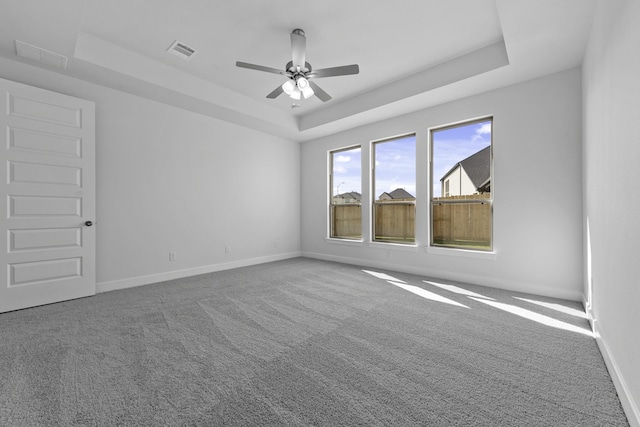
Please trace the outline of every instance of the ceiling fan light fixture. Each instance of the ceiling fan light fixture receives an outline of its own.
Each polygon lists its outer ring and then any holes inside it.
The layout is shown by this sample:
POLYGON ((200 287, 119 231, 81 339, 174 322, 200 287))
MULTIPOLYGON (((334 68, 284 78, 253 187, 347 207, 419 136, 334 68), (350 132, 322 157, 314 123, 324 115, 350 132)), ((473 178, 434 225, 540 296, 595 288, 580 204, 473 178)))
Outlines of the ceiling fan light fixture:
POLYGON ((299 89, 295 88, 289 95, 291 99, 298 100, 300 100, 302 92, 299 89))
POLYGON ((305 89, 309 88, 309 84, 308 80, 304 77, 303 76, 299 76, 296 80, 297 87, 302 91, 307 90, 305 89))
POLYGON ((291 80, 287 80, 282 86, 283 92, 290 96, 296 90, 296 86, 294 82, 291 80))
POLYGON ((312 88, 310 87, 308 87, 301 91, 305 99, 306 99, 314 95, 314 92, 312 88))

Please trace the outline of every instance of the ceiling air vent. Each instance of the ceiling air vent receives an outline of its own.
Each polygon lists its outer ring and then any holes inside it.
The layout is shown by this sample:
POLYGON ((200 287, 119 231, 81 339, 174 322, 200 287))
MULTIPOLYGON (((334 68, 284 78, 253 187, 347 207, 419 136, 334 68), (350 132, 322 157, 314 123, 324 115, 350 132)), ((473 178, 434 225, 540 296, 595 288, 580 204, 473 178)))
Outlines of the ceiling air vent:
POLYGON ((66 69, 68 58, 65 56, 17 40, 15 40, 16 48, 16 52, 18 56, 22 57, 42 63, 46 65, 64 69, 66 69))
POLYGON ((180 57, 185 60, 189 60, 198 52, 192 48, 187 45, 176 40, 167 50, 170 53, 180 57))

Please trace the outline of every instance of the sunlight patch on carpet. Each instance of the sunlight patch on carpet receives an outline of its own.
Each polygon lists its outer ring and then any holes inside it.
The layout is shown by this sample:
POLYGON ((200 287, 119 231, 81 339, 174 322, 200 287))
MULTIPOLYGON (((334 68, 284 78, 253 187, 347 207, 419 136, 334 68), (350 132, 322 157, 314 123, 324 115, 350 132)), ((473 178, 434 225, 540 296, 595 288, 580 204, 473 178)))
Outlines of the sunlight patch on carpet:
POLYGON ((569 307, 564 306, 560 304, 533 300, 525 298, 517 297, 513 297, 519 300, 527 302, 551 309, 580 318, 587 319, 587 316, 585 312, 580 310, 569 307))
POLYGON ((407 283, 385 273, 375 272, 374 271, 362 270, 362 271, 382 280, 393 281, 399 283, 407 283))
POLYGON ((495 301, 489 301, 484 299, 473 297, 468 297, 474 300, 494 307, 499 309, 519 316, 547 326, 565 330, 585 335, 593 338, 593 333, 589 330, 572 324, 560 321, 551 317, 547 316, 515 306, 495 301))
POLYGON ((449 285, 435 282, 431 281, 423 280, 423 282, 440 288, 451 292, 459 294, 468 296, 472 296, 482 298, 489 300, 493 300, 495 299, 461 288, 453 285, 449 285))
POLYGON ((431 292, 421 288, 413 285, 409 285, 405 283, 399 283, 391 281, 387 282, 391 284, 413 293, 421 297, 434 301, 448 304, 461 307, 468 308, 469 307, 452 300, 431 292))

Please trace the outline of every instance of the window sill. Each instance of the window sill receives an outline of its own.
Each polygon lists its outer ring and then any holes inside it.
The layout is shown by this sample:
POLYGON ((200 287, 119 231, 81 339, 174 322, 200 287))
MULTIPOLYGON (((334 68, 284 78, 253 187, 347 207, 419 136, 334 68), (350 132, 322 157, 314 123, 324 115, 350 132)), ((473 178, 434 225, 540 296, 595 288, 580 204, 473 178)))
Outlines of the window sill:
POLYGON ((363 244, 363 240, 347 239, 331 238, 327 238, 325 239, 326 243, 333 244, 349 246, 362 246, 363 244))
POLYGON ((429 246, 425 246, 424 248, 427 253, 435 255, 451 256, 467 258, 490 260, 495 260, 497 257, 497 252, 493 251, 481 251, 464 249, 454 248, 444 248, 429 246))
POLYGON ((407 244, 388 242, 371 242, 367 245, 372 248, 388 250, 396 250, 412 252, 416 252, 419 247, 415 244, 407 244))

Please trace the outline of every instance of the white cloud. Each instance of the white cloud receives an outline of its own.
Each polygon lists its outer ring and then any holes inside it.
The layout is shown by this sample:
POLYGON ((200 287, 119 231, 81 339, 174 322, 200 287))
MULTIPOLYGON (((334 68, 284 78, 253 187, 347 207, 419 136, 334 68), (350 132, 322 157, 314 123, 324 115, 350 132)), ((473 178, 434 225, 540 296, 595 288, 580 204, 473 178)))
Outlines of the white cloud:
POLYGON ((491 133, 491 123, 489 122, 490 123, 485 123, 475 129, 475 134, 472 138, 472 141, 475 142, 480 140, 484 140, 483 135, 490 135, 491 133))
POLYGON ((339 155, 334 158, 334 162, 343 163, 347 163, 351 161, 351 156, 339 155))
POLYGON ((344 174, 348 173, 348 169, 346 167, 342 166, 334 166, 334 174, 344 174))
POLYGON ((491 133, 491 123, 484 123, 483 125, 476 129, 476 134, 482 135, 491 133))

